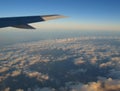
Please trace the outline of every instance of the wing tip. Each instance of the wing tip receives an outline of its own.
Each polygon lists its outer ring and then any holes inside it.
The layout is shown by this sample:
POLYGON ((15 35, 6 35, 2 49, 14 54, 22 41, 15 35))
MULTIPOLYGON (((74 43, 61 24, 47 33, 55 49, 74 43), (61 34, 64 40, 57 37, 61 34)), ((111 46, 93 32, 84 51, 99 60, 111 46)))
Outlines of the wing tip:
POLYGON ((46 22, 46 20, 50 20, 62 18, 67 18, 69 16, 57 15, 59 14, 55 14, 53 15, 46 15, 42 16, 42 20, 43 18, 46 22))

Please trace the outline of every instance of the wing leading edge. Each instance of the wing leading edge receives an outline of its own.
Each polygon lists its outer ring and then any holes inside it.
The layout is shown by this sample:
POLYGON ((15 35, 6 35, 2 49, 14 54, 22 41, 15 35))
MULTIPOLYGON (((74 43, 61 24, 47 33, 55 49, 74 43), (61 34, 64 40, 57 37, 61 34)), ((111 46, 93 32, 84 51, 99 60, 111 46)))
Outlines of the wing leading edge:
POLYGON ((32 26, 28 24, 32 23, 41 22, 45 21, 50 20, 61 18, 64 18, 66 16, 58 15, 44 15, 42 16, 32 16, 18 17, 12 17, 4 18, 0 18, 0 28, 9 27, 21 28, 26 29, 36 29, 32 26))

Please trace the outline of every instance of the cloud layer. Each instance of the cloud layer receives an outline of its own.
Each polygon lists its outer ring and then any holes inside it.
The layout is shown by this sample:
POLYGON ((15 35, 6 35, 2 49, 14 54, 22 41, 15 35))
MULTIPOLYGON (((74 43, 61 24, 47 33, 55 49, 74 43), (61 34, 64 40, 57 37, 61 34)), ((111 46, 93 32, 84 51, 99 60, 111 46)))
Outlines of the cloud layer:
POLYGON ((120 39, 119 37, 77 37, 75 38, 54 39, 52 40, 44 40, 36 42, 26 43, 17 44, 5 47, 2 49, 0 49, 0 84, 0 90, 6 91, 6 88, 8 91, 10 90, 15 91, 19 89, 36 91, 36 90, 45 91, 53 91, 57 90, 64 91, 113 91, 119 91, 120 89, 120 69, 119 65, 120 65, 119 59, 120 51, 119 43, 120 39))

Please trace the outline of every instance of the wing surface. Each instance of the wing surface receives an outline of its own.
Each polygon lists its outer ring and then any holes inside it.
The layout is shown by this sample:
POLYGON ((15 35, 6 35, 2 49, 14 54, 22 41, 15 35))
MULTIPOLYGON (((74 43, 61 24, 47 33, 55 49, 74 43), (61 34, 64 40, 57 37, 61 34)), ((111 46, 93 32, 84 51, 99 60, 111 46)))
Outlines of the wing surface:
POLYGON ((50 20, 61 18, 64 18, 66 16, 58 15, 44 15, 42 16, 30 16, 16 17, 12 17, 0 18, 0 28, 9 27, 13 27, 25 29, 35 29, 35 28, 28 24, 32 23, 41 22, 45 21, 50 20))

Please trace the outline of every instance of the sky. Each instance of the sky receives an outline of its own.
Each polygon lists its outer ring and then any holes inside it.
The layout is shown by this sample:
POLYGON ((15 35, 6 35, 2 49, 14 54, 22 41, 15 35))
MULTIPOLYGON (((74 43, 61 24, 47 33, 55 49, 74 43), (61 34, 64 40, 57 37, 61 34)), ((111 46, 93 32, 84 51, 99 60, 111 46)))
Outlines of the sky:
MULTIPOLYGON (((67 18, 45 22, 33 24, 35 26, 41 29, 45 29, 50 30, 54 29, 54 30, 58 29, 69 30, 120 30, 120 0, 0 0, 0 17, 5 17, 22 16, 41 15, 58 14, 68 16, 68 18, 67 18)), ((10 28, 4 28, 7 29, 12 29, 10 28)))

